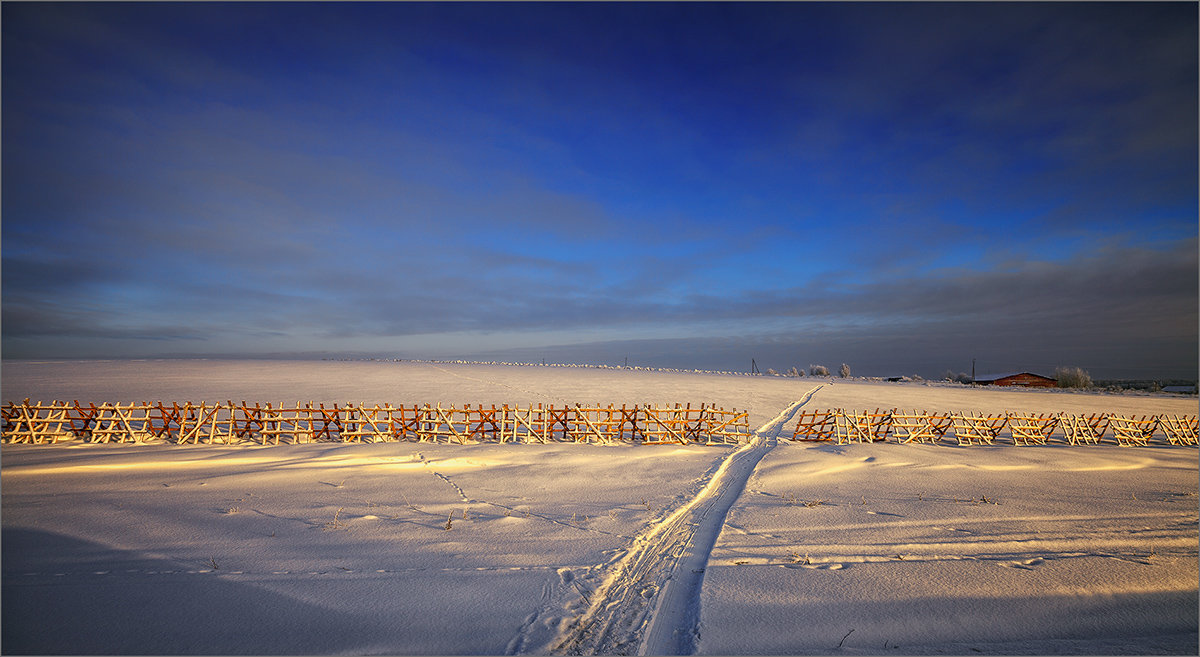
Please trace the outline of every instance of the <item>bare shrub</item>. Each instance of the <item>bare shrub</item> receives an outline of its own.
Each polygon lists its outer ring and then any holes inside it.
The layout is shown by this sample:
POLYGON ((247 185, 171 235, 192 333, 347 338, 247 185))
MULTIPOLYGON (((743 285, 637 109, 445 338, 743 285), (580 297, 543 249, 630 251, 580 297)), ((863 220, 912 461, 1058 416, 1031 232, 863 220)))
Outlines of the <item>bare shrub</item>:
POLYGON ((825 366, 819 365, 810 365, 809 370, 812 376, 829 376, 829 370, 825 366))
POLYGON ((839 376, 842 378, 846 378, 850 377, 851 371, 849 365, 843 362, 839 370, 839 376))
POLYGON ((1089 373, 1078 367, 1058 367, 1055 371, 1055 377, 1057 381, 1057 386, 1061 388, 1089 388, 1093 386, 1093 383, 1089 373))
POLYGON ((794 366, 788 371, 787 376, 792 377, 797 377, 801 376, 800 371, 794 366))

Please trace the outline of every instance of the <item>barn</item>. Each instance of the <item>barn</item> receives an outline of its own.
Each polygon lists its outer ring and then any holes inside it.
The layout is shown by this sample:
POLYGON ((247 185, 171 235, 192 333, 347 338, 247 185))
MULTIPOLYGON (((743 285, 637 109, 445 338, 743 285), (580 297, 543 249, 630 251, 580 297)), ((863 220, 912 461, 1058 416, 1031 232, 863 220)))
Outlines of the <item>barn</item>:
POLYGON ((1000 374, 986 375, 975 377, 974 382, 981 385, 1039 387, 1055 387, 1057 383, 1056 379, 1027 372, 1013 372, 1000 374))

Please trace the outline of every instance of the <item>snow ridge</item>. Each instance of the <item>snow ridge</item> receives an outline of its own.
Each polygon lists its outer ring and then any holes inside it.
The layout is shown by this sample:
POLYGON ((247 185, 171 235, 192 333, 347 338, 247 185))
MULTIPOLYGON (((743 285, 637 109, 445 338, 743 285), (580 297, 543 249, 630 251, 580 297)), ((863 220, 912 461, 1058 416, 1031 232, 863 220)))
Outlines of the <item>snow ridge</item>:
POLYGON ((694 653, 699 631, 699 595, 708 558, 729 509, 740 495, 757 464, 776 444, 778 436, 786 423, 822 386, 817 386, 756 431, 751 441, 726 457, 707 484, 695 497, 634 541, 628 552, 599 586, 586 613, 572 624, 551 649, 558 654, 660 654, 681 655, 694 653))

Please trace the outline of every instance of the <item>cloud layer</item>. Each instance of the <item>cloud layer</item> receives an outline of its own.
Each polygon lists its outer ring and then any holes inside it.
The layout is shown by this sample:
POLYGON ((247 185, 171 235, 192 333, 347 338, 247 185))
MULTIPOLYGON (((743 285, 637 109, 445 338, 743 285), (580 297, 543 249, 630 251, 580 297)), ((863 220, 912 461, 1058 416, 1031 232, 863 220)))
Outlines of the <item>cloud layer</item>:
POLYGON ((5 358, 354 353, 416 357, 535 353, 556 345, 579 360, 637 347, 646 363, 725 368, 768 351, 781 361, 853 359, 868 371, 939 368, 987 353, 999 369, 1076 364, 1121 375, 1195 376, 1197 358, 1197 11, 1188 4, 1119 5, 397 5, 3 5, 3 348, 5 358))

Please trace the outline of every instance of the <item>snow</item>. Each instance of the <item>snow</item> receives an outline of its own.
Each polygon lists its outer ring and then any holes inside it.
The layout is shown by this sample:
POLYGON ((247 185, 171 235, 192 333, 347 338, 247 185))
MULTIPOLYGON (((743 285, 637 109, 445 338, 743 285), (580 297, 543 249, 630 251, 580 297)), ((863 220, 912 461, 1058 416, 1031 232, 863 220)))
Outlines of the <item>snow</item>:
POLYGON ((160 654, 515 654, 580 649, 712 654, 1195 654, 1197 650, 1197 451, 1195 447, 993 446, 791 443, 791 418, 800 408, 911 408, 939 411, 1195 414, 1195 401, 1166 395, 1129 395, 687 373, 403 362, 4 362, 3 400, 423 402, 464 403, 709 403, 749 410, 758 436, 747 446, 324 444, 263 446, 155 445, 4 445, 2 456, 2 652, 160 654), (605 641, 573 641, 583 627, 604 628, 605 641))
POLYGON ((1197 537, 1196 456, 1194 449, 1047 446, 1043 447, 891 445, 780 445, 760 462, 710 557, 701 601, 704 614, 702 653, 723 654, 740 651, 740 636, 758 637, 754 651, 770 654, 827 653, 851 628, 842 651, 868 653, 1009 652, 1026 642, 1089 639, 1097 652, 1107 652, 1104 641, 1148 636, 1184 652, 1196 650, 1197 537))

